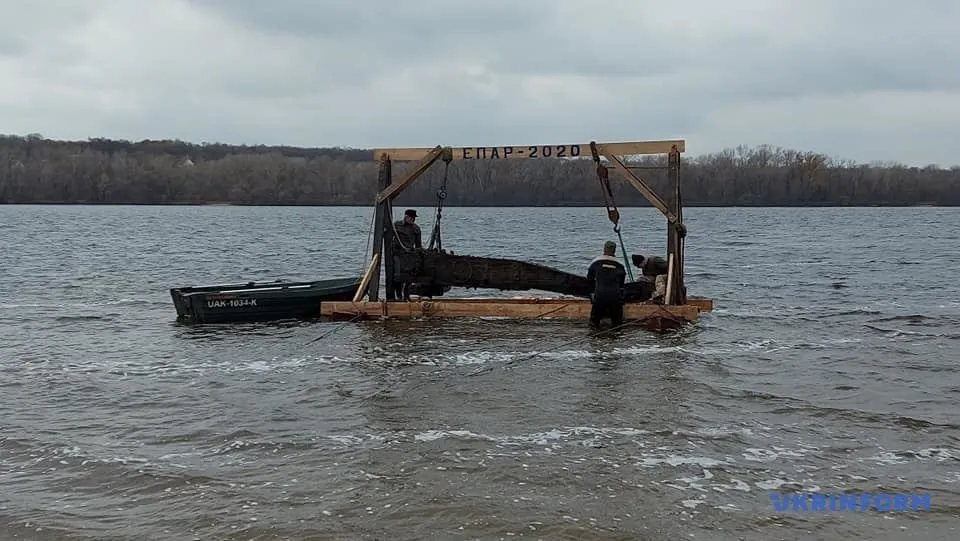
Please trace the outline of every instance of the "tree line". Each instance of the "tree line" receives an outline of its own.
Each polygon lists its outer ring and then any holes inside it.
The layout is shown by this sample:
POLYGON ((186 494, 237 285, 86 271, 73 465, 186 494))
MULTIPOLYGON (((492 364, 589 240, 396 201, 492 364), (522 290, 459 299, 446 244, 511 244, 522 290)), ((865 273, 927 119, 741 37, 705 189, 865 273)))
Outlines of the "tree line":
MULTIPOLYGON (((243 146, 163 140, 130 141, 103 139, 57 141, 33 134, 26 136, 0 136, 0 203, 175 204, 225 203, 261 205, 372 205, 376 193, 379 166, 369 149, 243 146)), ((763 145, 756 147, 739 146, 715 153, 693 157, 684 154, 681 168, 684 206, 903 205, 960 205, 960 166, 945 169, 933 165, 921 168, 892 163, 862 164, 814 153, 763 145)), ((447 170, 440 161, 396 199, 397 205, 433 205, 446 175, 446 206, 528 206, 603 205, 603 200, 592 160, 534 159, 452 161, 447 170)), ((667 156, 647 156, 629 163, 642 169, 637 173, 662 194, 667 189, 666 172, 641 168, 665 164, 667 156)), ((627 182, 614 181, 615 202, 621 206, 649 205, 627 182)), ((393 163, 393 178, 399 178, 413 163, 393 163)), ((620 175, 611 171, 612 180, 620 175)))

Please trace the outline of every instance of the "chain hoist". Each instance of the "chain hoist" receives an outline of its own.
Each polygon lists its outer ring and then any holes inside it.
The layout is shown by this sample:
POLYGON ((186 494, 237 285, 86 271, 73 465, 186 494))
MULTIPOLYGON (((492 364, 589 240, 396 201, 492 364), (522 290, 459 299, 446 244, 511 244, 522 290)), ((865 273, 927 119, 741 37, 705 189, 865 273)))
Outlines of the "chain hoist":
POLYGON ((600 161, 598 152, 595 143, 591 142, 591 149, 596 167, 596 171, 601 190, 609 219, 614 225, 613 229, 617 236, 620 242, 625 268, 631 282, 633 282, 634 278, 621 232, 620 215, 609 179, 609 171, 600 161))
POLYGON ((438 200, 435 221, 429 245, 430 250, 436 249, 438 251, 442 251, 441 226, 442 210, 444 201, 447 196, 447 186, 450 164, 453 158, 451 147, 445 147, 443 150, 442 158, 445 163, 443 178, 440 189, 436 192, 438 200))

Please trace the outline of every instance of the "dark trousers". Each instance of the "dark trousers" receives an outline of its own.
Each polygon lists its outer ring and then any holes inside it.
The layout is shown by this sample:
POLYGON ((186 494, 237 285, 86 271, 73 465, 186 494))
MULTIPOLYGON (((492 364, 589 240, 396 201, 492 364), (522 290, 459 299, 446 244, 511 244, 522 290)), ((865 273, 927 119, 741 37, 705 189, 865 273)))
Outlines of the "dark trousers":
POLYGON ((402 282, 393 282, 390 284, 391 290, 388 294, 388 299, 405 300, 409 300, 409 290, 410 284, 402 282))
POLYGON ((613 327, 617 327, 623 324, 623 301, 617 298, 611 299, 600 299, 594 298, 592 302, 590 317, 590 324, 593 326, 598 326, 604 318, 609 318, 613 327))

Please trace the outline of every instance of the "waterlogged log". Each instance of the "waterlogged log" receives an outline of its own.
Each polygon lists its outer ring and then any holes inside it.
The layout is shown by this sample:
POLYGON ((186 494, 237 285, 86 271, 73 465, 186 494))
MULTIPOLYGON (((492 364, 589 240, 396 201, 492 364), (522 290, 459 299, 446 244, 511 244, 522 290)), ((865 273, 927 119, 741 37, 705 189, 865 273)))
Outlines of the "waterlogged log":
MULTIPOLYGON (((437 292, 449 287, 479 288, 518 291, 537 290, 588 298, 593 290, 593 283, 584 275, 571 273, 543 265, 516 260, 459 255, 427 250, 409 250, 394 254, 394 276, 396 280, 418 285, 417 290, 434 292, 434 296, 440 296, 437 292)), ((654 289, 653 281, 645 280, 625 284, 625 301, 640 301, 649 299, 654 289)))
POLYGON ((425 250, 411 250, 394 254, 395 260, 395 279, 403 282, 437 286, 498 289, 503 290, 527 290, 532 289, 579 296, 589 296, 593 286, 585 276, 570 273, 542 265, 509 259, 456 255, 442 252, 425 250))

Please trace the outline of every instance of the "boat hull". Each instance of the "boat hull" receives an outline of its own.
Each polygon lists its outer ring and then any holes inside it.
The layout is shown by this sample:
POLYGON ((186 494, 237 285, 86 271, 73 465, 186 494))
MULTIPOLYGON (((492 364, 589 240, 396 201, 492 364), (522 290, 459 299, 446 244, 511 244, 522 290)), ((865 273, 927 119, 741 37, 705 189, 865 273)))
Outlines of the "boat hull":
POLYGON ((255 282, 192 287, 172 288, 170 292, 177 314, 177 320, 183 323, 196 324, 269 321, 289 319, 308 319, 320 316, 322 302, 347 301, 352 299, 360 284, 362 278, 341 278, 306 282, 255 282))

